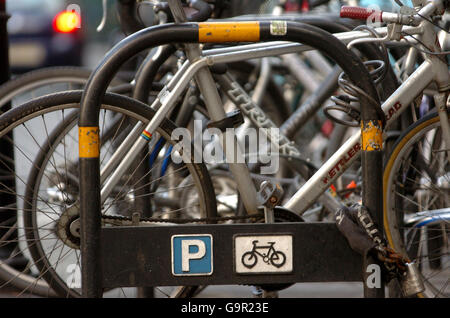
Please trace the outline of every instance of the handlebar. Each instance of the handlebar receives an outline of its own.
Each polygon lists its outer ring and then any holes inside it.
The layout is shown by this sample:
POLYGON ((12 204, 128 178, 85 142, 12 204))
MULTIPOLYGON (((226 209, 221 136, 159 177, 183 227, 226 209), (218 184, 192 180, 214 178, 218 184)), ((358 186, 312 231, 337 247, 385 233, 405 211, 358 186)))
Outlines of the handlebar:
POLYGON ((403 12, 397 13, 385 12, 378 10, 364 8, 351 6, 345 6, 341 7, 340 14, 340 18, 347 18, 361 20, 366 20, 370 18, 374 21, 378 22, 395 23, 405 25, 410 25, 415 26, 419 24, 425 18, 430 16, 434 14, 440 9, 437 3, 431 2, 426 5, 417 13, 412 8, 410 12, 406 11, 407 14, 401 13, 403 12))
POLYGON ((358 20, 367 20, 370 16, 374 15, 372 14, 378 15, 379 21, 383 22, 382 17, 382 11, 378 11, 373 9, 369 9, 360 7, 348 6, 342 6, 340 12, 340 17, 343 18, 348 18, 358 20))

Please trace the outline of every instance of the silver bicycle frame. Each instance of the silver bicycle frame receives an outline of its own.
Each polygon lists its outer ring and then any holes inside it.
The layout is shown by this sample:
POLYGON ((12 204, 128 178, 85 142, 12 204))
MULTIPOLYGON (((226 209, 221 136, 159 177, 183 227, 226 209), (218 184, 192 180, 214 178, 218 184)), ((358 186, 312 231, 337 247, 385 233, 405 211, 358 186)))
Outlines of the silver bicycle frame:
MULTIPOLYGON (((206 67, 219 63, 227 63, 242 60, 260 58, 271 56, 302 52, 312 50, 308 46, 286 42, 271 42, 237 46, 206 51, 194 62, 186 61, 170 82, 160 93, 151 107, 157 111, 155 115, 144 129, 153 134, 166 116, 171 111, 189 83, 199 71, 206 67)), ((345 142, 338 150, 295 194, 284 206, 294 212, 301 214, 305 212, 358 157, 360 153, 360 131, 345 142)), ((449 88, 449 76, 447 67, 443 68, 443 63, 438 57, 426 55, 425 60, 417 69, 385 102, 382 107, 387 117, 387 124, 395 121, 414 99, 418 95, 433 81, 437 83, 443 95, 449 88)), ((128 169, 135 154, 144 148, 147 143, 143 138, 139 138, 133 145, 117 169, 110 175, 110 180, 119 180, 120 176, 128 169)), ((431 47, 435 47, 434 39, 431 34, 434 33, 433 26, 427 22, 423 22, 419 27, 405 27, 404 30, 410 34, 424 34, 421 40, 431 47)), ((370 34, 364 31, 351 31, 334 35, 346 44, 356 39, 369 38, 370 34)), ((241 197, 255 197, 255 188, 239 187, 241 197)), ((444 133, 448 132, 446 139, 450 139, 450 130, 446 112, 441 118, 444 133)), ((241 176, 235 176, 238 184, 243 181, 247 184, 251 184, 250 175, 241 176)), ((387 33, 387 28, 376 28, 377 32, 384 37, 387 33)), ((440 105, 440 114, 446 111, 445 106, 440 105)), ((109 193, 102 191, 102 201, 109 193)), ((218 108, 222 106, 216 103, 209 108, 218 108)), ((408 38, 410 42, 415 42, 413 38, 408 38)), ((446 146, 450 146, 449 141, 446 146)))

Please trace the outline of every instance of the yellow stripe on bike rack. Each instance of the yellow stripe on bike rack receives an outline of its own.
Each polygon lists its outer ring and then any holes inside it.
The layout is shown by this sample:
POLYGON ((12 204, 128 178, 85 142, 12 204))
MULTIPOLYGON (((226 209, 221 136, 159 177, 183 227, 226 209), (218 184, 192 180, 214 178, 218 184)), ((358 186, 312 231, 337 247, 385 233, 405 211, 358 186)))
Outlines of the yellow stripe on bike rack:
POLYGON ((202 23, 198 23, 199 27, 199 40, 201 43, 210 42, 214 42, 218 43, 223 42, 258 42, 260 39, 260 27, 259 22, 204 22, 202 23))
POLYGON ((79 158, 99 158, 99 127, 79 127, 79 158))
POLYGON ((362 151, 381 151, 382 149, 383 138, 382 133, 382 125, 381 121, 377 121, 378 123, 374 121, 369 121, 361 124, 362 136, 361 135, 362 141, 362 151))

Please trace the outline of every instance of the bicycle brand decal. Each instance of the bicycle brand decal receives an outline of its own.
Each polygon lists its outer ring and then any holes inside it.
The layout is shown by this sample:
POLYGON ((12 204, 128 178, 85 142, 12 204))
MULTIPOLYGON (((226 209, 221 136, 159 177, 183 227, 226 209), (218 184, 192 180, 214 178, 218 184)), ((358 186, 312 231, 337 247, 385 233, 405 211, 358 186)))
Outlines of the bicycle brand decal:
POLYGON ((227 94, 235 105, 237 105, 242 111, 258 128, 264 128, 269 139, 276 145, 278 145, 279 154, 296 157, 300 157, 300 154, 292 142, 285 136, 281 134, 274 136, 270 134, 270 128, 277 128, 273 121, 267 117, 265 113, 250 99, 248 95, 241 87, 238 83, 234 82, 231 85, 232 89, 228 90, 227 94))
POLYGON ((171 238, 172 272, 173 276, 205 276, 213 274, 213 237, 209 234, 187 234, 185 235, 173 235, 171 238))
POLYGON ((401 107, 402 109, 402 104, 400 102, 396 102, 387 112, 386 116, 386 120, 390 120, 394 114, 396 114, 401 107))
POLYGON ((283 36, 287 34, 287 22, 285 21, 271 21, 270 26, 270 31, 271 35, 279 36, 283 36))
POLYGON ((145 130, 144 130, 141 135, 141 138, 142 136, 145 140, 150 141, 150 140, 152 136, 153 135, 149 132, 145 130))
POLYGON ((99 158, 99 127, 79 127, 79 158, 99 158))
POLYGON ((234 237, 234 258, 235 272, 239 274, 253 274, 276 273, 289 273, 293 271, 293 235, 238 235, 234 237))
POLYGON ((208 42, 214 42, 218 43, 225 42, 258 42, 260 39, 260 27, 259 22, 252 22, 214 22, 212 23, 208 22, 198 23, 199 29, 199 42, 203 43, 208 42))
POLYGON ((328 174, 323 180, 323 184, 328 184, 337 174, 340 170, 345 170, 346 168, 347 163, 361 150, 361 144, 357 143, 341 158, 333 168, 329 170, 328 174))

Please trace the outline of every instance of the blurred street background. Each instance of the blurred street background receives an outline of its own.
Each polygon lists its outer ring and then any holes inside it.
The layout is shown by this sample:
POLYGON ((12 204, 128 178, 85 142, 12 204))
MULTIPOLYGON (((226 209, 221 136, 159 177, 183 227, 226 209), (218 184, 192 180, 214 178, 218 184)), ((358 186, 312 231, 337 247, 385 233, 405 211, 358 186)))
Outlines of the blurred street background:
POLYGON ((115 8, 115 1, 108 1, 108 11, 107 22, 101 32, 95 31, 102 18, 102 1, 76 0, 67 1, 63 0, 6 0, 7 11, 11 16, 8 22, 10 64, 13 75, 41 67, 64 65, 85 66, 90 68, 94 67, 111 46, 119 41, 123 36, 118 25, 115 8), (71 16, 64 15, 63 11, 73 11, 79 20, 78 26, 74 28, 70 26, 71 16))

